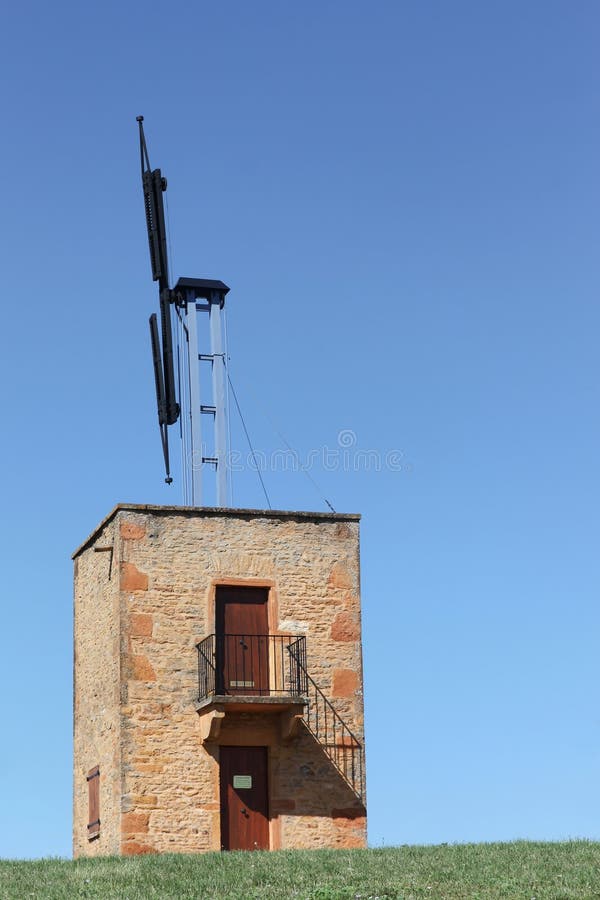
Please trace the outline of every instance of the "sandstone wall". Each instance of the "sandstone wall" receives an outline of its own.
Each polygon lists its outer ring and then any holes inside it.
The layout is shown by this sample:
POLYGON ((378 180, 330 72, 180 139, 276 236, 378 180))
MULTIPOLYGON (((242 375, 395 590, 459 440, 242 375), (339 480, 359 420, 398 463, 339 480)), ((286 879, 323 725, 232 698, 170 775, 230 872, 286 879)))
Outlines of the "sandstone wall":
POLYGON ((120 689, 119 650, 120 633, 118 569, 113 542, 115 525, 111 523, 99 532, 94 543, 78 556, 75 562, 74 595, 74 724, 73 855, 106 855, 120 852, 120 813, 121 782, 119 693, 120 689), (87 774, 96 765, 100 765, 100 835, 92 841, 88 841, 88 793, 87 774))

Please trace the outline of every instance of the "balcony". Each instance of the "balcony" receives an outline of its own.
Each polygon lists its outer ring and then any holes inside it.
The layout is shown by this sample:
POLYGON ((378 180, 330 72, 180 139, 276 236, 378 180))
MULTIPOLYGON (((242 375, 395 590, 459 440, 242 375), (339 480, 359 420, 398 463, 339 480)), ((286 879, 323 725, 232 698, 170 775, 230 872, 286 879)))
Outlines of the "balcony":
POLYGON ((198 658, 198 698, 196 709, 204 717, 204 740, 216 740, 220 729, 220 722, 226 713, 254 712, 286 714, 282 717, 282 736, 291 737, 304 710, 308 688, 306 665, 306 637, 294 635, 277 635, 211 634, 197 644, 198 658))
POLYGON ((221 724, 227 715, 251 712, 280 714, 280 738, 286 742, 297 733, 301 721, 362 804, 364 796, 364 753, 362 745, 309 674, 306 665, 306 637, 294 635, 277 635, 211 634, 196 645, 198 652, 198 699, 196 708, 201 718, 202 741, 219 743, 221 736, 221 724))

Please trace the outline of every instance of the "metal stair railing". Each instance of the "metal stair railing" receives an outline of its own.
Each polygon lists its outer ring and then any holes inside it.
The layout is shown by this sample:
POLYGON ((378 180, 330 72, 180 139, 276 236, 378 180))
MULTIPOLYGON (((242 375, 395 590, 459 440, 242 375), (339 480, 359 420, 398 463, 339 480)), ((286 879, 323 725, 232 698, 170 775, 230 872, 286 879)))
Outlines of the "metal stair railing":
POLYGON ((335 767, 362 803, 364 802, 364 753, 362 744, 355 736, 320 688, 308 673, 305 662, 296 651, 295 644, 290 644, 287 649, 302 673, 308 704, 304 717, 304 721, 308 729, 323 749, 335 767))

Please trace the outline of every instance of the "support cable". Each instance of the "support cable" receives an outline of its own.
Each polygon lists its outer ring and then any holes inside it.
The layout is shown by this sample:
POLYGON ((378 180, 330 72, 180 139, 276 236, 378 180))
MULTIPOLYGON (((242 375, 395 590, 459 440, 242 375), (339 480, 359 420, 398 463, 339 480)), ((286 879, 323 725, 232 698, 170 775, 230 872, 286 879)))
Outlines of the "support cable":
MULTIPOLYGON (((314 478, 307 469, 302 464, 299 469, 306 476, 330 511, 335 514, 336 511, 328 499, 324 495, 320 487, 314 478)), ((271 420, 267 417, 280 440, 282 441, 286 448, 295 455, 298 455, 283 435, 271 420)))
MULTIPOLYGON (((280 440, 291 453, 299 460, 299 455, 287 440, 263 406, 257 399, 253 391, 251 391, 252 397, 259 407, 261 411, 280 440)), ((306 467, 300 464, 300 470, 306 477, 315 489, 317 493, 332 513, 336 514, 336 511, 331 503, 325 496, 321 488, 314 477, 310 473, 306 467)))
POLYGON ((253 448, 237 397, 235 390, 228 372, 226 373, 238 413, 240 417, 256 469, 267 503, 269 509, 272 509, 270 501, 259 466, 258 466, 255 452, 253 448))

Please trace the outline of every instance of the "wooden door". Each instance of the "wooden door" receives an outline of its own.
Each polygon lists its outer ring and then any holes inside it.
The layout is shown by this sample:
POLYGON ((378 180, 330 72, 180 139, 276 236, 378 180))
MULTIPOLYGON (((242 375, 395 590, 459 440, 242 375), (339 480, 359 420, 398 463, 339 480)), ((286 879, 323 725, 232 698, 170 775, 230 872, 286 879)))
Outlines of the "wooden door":
POLYGON ((268 789, 267 770, 267 747, 234 747, 220 746, 220 798, 221 820, 221 846, 223 850, 252 850, 269 849, 268 789))
POLYGON ((217 693, 253 695, 265 695, 269 693, 268 601, 268 589, 262 588, 219 586, 216 595, 217 669, 217 693))

